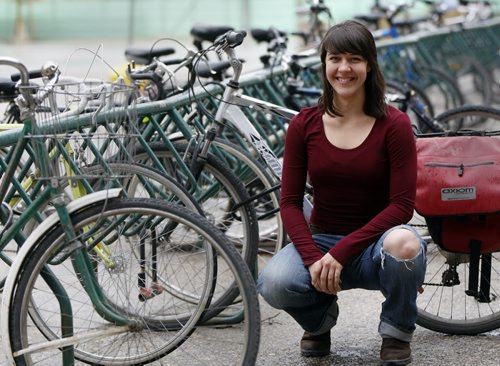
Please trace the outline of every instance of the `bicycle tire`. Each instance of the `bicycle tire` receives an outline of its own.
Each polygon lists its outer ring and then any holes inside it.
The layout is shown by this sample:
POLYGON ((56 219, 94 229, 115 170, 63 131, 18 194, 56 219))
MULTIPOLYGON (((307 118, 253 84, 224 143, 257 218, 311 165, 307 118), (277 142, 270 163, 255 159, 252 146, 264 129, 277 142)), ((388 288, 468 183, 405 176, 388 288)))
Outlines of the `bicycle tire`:
POLYGON ((211 146, 222 150, 222 156, 218 155, 214 148, 212 152, 228 163, 231 169, 238 177, 242 181, 250 195, 250 199, 253 203, 259 224, 259 253, 273 255, 282 248, 286 244, 288 239, 279 211, 280 195, 279 182, 252 153, 229 141, 216 138, 211 146), (256 199, 254 197, 261 194, 264 191, 269 191, 269 193, 256 199))
MULTIPOLYGON (((127 197, 141 198, 145 197, 159 199, 168 202, 179 204, 195 212, 201 213, 201 209, 197 203, 182 186, 170 177, 149 167, 138 164, 122 163, 108 163, 106 170, 102 165, 97 165, 86 167, 82 173, 90 177, 97 177, 102 176, 102 178, 94 178, 90 179, 90 183, 94 190, 100 190, 112 188, 122 188, 127 197), (113 174, 109 174, 110 170, 113 174)), ((49 333, 42 319, 37 315, 37 309, 36 300, 33 298, 30 315, 37 326, 41 333, 45 334, 49 333)), ((192 294, 183 294, 182 290, 169 285, 168 280, 162 285, 170 291, 175 291, 178 297, 188 302, 192 298, 192 294)), ((23 232, 28 236, 37 224, 36 220, 31 220, 24 228, 23 232)), ((106 265, 109 271, 114 264, 113 258, 106 258, 107 254, 101 251, 103 259, 109 260, 106 265)), ((54 211, 53 207, 49 206, 45 211, 46 215, 54 211)), ((112 304, 117 308, 121 305, 119 304, 112 304)))
MULTIPOLYGON (((182 207, 150 199, 110 199, 110 200, 86 207, 72 214, 72 220, 82 242, 98 233, 95 229, 91 235, 84 235, 91 223, 109 232, 115 217, 119 223, 127 222, 126 218, 133 217, 134 228, 139 225, 145 234, 158 228, 150 223, 158 224, 164 220, 177 220, 176 231, 181 227, 196 234, 196 242, 200 236, 216 253, 218 272, 222 267, 233 276, 239 295, 238 309, 244 317, 244 322, 235 327, 219 329, 205 325, 200 326, 199 320, 206 310, 208 295, 192 310, 186 302, 175 300, 175 296, 167 297, 167 293, 159 294, 147 301, 162 301, 160 305, 136 305, 137 292, 130 278, 109 280, 107 284, 115 286, 117 295, 127 300, 128 314, 119 309, 128 322, 126 335, 109 335, 109 338, 80 339, 75 346, 75 357, 85 362, 100 365, 139 365, 157 360, 168 354, 170 364, 189 364, 189 357, 193 356, 190 362, 203 363, 217 360, 217 364, 235 364, 235 350, 239 357, 237 364, 254 365, 257 356, 260 332, 260 323, 258 299, 252 276, 240 255, 227 238, 204 218, 182 207), (169 317, 163 314, 168 309, 174 312, 169 316, 175 318, 179 309, 181 315, 192 311, 191 321, 167 325, 160 331, 158 324, 169 317), (220 360, 223 354, 231 355, 231 360, 220 360), (149 329, 153 318, 157 323, 154 330, 149 329), (149 320, 140 322, 149 310, 149 320), (137 354, 130 354, 137 350, 137 354)), ((54 257, 65 244, 64 228, 58 223, 47 232, 24 258, 22 269, 18 274, 18 285, 10 301, 12 311, 5 315, 9 317, 10 339, 15 352, 29 345, 31 340, 38 341, 39 335, 33 334, 28 315, 29 302, 34 297, 52 297, 42 277, 50 269, 64 285, 71 302, 78 305, 72 317, 75 324, 74 330, 79 332, 85 324, 98 332, 101 325, 109 326, 109 321, 102 322, 92 304, 85 303, 88 297, 86 292, 81 292, 81 274, 75 275, 71 269, 77 253, 87 254, 87 250, 76 250, 59 264, 54 262, 54 257), (71 286, 75 287, 74 294, 71 286)), ((195 260, 200 253, 196 251, 190 256, 185 252, 168 257, 166 252, 156 257, 165 259, 162 275, 174 275, 184 284, 207 294, 207 285, 201 273, 205 265, 211 262, 203 258, 195 260), (176 258, 180 265, 188 265, 184 272, 173 266, 176 258), (193 271, 195 262, 201 267, 201 271, 193 271), (201 277, 199 283, 195 283, 197 276, 201 277)), ((59 311, 49 299, 38 309, 51 320, 47 324, 54 327, 54 334, 60 334, 60 327, 53 313, 59 311)), ((51 350, 44 350, 39 360, 44 364, 60 359, 62 350, 56 346, 51 350), (54 356, 56 360, 50 361, 48 356, 54 356)), ((38 353, 32 356, 18 356, 16 362, 20 365, 36 365, 38 353)), ((133 235, 125 230, 119 230, 128 237, 123 248, 140 243, 145 237, 132 244, 133 235)), ((131 256, 123 265, 140 266, 139 260, 131 256)), ((185 233, 176 239, 187 237, 185 233)))
POLYGON ((472 105, 470 106, 464 106, 452 109, 445 112, 436 117, 435 116, 436 121, 445 126, 454 125, 460 125, 462 129, 471 129, 481 131, 485 131, 500 130, 500 109, 479 105, 472 105))

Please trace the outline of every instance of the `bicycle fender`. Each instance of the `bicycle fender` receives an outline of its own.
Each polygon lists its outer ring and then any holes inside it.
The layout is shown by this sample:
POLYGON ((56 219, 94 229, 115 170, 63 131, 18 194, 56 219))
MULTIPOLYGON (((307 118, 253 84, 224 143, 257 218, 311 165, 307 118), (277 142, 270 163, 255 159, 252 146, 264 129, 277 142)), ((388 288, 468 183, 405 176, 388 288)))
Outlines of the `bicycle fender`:
MULTIPOLYGON (((4 351, 9 365, 15 365, 9 338, 9 313, 11 305, 11 300, 16 284, 16 280, 26 257, 30 252, 31 248, 37 243, 38 239, 44 235, 51 227, 58 223, 59 219, 57 212, 54 212, 34 230, 23 244, 16 256, 12 265, 9 270, 2 295, 1 311, 2 315, 0 319, 0 328, 3 335, 2 340, 4 351)), ((102 201, 114 198, 118 198, 122 192, 120 188, 105 190, 88 194, 73 201, 66 206, 70 214, 86 206, 102 201)))

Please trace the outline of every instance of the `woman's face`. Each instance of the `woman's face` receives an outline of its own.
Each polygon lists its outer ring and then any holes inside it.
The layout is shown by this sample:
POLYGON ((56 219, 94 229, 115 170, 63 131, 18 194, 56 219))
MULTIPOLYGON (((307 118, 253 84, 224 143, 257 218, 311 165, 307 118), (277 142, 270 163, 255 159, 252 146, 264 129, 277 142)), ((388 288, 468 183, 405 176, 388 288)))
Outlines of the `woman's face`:
POLYGON ((328 81, 335 91, 335 96, 342 99, 364 98, 364 84, 369 70, 368 63, 362 56, 348 53, 333 53, 327 52, 325 60, 326 76, 328 81))

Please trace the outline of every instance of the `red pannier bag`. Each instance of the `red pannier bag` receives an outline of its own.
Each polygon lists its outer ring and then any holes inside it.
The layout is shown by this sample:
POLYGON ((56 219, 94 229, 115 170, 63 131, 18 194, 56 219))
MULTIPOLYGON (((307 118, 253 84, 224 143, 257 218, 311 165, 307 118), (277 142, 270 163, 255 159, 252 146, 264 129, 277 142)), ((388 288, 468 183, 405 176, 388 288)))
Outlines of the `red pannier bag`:
POLYGON ((416 139, 417 153, 417 171, 416 211, 425 218, 431 236, 436 244, 447 251, 459 253, 471 253, 471 243, 480 243, 480 253, 489 253, 500 251, 500 138, 491 136, 454 136, 452 137, 422 137, 416 139))

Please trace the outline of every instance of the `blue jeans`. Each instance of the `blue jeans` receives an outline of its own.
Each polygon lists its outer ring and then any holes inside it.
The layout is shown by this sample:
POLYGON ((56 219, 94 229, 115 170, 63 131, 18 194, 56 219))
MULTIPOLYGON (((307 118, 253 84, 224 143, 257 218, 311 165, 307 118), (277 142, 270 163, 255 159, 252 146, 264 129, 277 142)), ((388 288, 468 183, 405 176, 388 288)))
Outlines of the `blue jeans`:
MULTIPOLYGON (((426 267, 426 245, 413 228, 407 225, 402 225, 386 231, 376 243, 372 244, 362 253, 345 266, 341 273, 341 284, 342 290, 357 288, 381 291, 385 297, 382 307, 379 326, 379 332, 382 337, 390 337, 410 342, 414 331, 417 314, 416 298, 418 289, 423 283, 426 267), (383 241, 387 234, 396 228, 404 228, 412 231, 421 240, 421 250, 414 258, 407 260, 398 259, 383 250, 383 241)), ((292 316, 306 331, 316 334, 324 333, 332 328, 336 323, 338 314, 337 297, 317 291, 311 284, 310 274, 293 244, 288 244, 273 257, 260 274, 257 283, 258 291, 269 304, 275 308, 283 310, 292 316)), ((343 237, 337 235, 319 234, 313 236, 314 241, 325 254, 343 237)))

